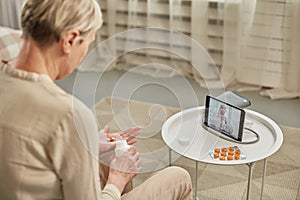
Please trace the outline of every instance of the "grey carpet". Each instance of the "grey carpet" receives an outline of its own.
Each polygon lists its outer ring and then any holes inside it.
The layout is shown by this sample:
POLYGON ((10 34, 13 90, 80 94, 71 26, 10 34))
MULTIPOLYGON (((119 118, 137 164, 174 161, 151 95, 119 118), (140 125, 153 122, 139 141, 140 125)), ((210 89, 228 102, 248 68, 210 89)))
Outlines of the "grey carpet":
MULTIPOLYGON (((280 149, 273 155, 267 159, 267 171, 264 186, 263 199, 268 200, 300 200, 300 147, 300 129, 283 126, 281 126, 284 136, 284 142, 280 149)), ((197 190, 197 198, 205 200, 235 200, 246 199, 248 171, 248 165, 222 166, 199 163, 197 181, 198 185, 197 190)), ((151 113, 149 116, 149 110, 153 109, 153 105, 148 103, 138 102, 128 102, 117 99, 113 100, 109 98, 105 98, 96 104, 95 110, 100 126, 109 125, 112 131, 119 131, 120 127, 118 115, 122 115, 122 109, 128 111, 130 119, 139 125, 143 127, 151 122, 151 113)), ((165 146, 164 142, 161 138, 160 133, 154 134, 154 136, 140 139, 136 145, 138 150, 143 153, 154 151, 165 146)), ((263 169, 263 161, 259 161, 255 163, 253 172, 251 194, 251 199, 260 199, 263 169)), ((171 165, 183 166, 190 174, 194 184, 195 179, 195 162, 181 156, 171 165)), ((134 181, 134 186, 138 185, 151 175, 150 171, 149 173, 142 173, 137 176, 134 181)), ((179 111, 177 108, 165 107, 167 117, 179 111)), ((168 160, 166 159, 161 161, 167 166, 168 160)))

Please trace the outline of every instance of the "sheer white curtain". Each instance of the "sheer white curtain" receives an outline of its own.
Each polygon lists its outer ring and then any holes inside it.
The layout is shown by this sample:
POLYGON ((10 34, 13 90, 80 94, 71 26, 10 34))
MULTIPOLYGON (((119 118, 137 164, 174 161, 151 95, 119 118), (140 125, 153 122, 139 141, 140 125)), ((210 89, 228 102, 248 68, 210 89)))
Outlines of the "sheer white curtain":
POLYGON ((8 27, 16 29, 20 29, 20 18, 19 20, 22 4, 23 4, 23 0, 1 0, 0 5, 1 3, 1 15, 2 21, 0 21, 2 26, 8 27))
POLYGON ((288 40, 285 40, 283 44, 284 51, 287 52, 283 56, 284 63, 282 67, 283 74, 281 78, 279 87, 266 91, 262 94, 269 96, 274 99, 279 98, 292 98, 300 96, 300 61, 299 57, 300 53, 300 25, 299 21, 300 17, 300 0, 291 0, 289 7, 285 7, 285 12, 288 12, 290 14, 284 20, 284 24, 290 27, 289 31, 287 32, 288 40))
MULTIPOLYGON (((221 78, 227 88, 240 90, 247 89, 263 90, 262 94, 274 98, 285 98, 298 97, 300 92, 300 60, 298 56, 300 52, 300 27, 299 0, 146 0, 98 0, 104 12, 105 23, 101 31, 101 41, 121 32, 138 28, 154 27, 173 30, 190 37, 209 52, 213 62, 201 63, 202 72, 197 71, 191 64, 200 60, 200 53, 194 50, 199 48, 173 32, 166 33, 162 31, 158 33, 149 29, 136 35, 119 35, 110 40, 109 44, 105 44, 106 50, 101 52, 93 51, 94 54, 108 57, 122 55, 109 69, 114 68, 125 70, 131 70, 137 66, 144 66, 134 69, 135 72, 161 77, 167 77, 179 74, 195 79, 201 86, 206 86, 206 80, 219 82, 221 73, 221 78), (143 44, 153 48, 139 48, 143 44), (137 48, 130 52, 126 52, 131 47, 137 48), (173 55, 177 51, 180 55, 173 55), (214 67, 216 63, 218 70, 214 67), (264 88, 273 88, 267 90, 264 88)), ((92 59, 93 55, 88 58, 91 68, 85 66, 81 69, 103 71, 104 64, 99 67, 99 60, 92 59)))
MULTIPOLYGON (((203 50, 198 48, 204 40, 200 40, 204 34, 207 36, 204 26, 207 22, 208 18, 204 18, 200 15, 203 9, 209 5, 203 0, 199 1, 183 0, 127 0, 98 0, 104 12, 105 22, 104 26, 101 31, 101 37, 98 37, 98 42, 102 41, 108 37, 110 41, 104 53, 98 52, 99 55, 108 52, 121 52, 129 49, 137 43, 145 43, 145 46, 152 47, 156 49, 151 48, 137 49, 132 52, 127 52, 118 59, 118 63, 108 69, 115 68, 125 70, 130 70, 137 66, 144 66, 135 69, 135 72, 161 77, 168 77, 180 74, 194 79, 204 86, 206 84, 203 80, 203 76, 207 80, 220 80, 218 71, 215 69, 213 61, 209 61, 208 55, 202 55, 203 61, 199 61, 203 50), (111 37, 123 31, 131 30, 137 28, 147 28, 150 27, 163 30, 162 31, 150 29, 146 30, 144 34, 136 35, 132 36, 131 34, 114 37, 111 37), (201 66, 201 72, 195 67, 190 64, 195 63, 201 66), (197 39, 192 41, 190 36, 197 39), (191 44, 196 41, 199 45, 191 44), (198 38, 198 30, 201 36, 198 38)), ((90 60, 88 66, 82 66, 80 70, 104 70, 99 65, 95 65, 96 61, 93 57, 98 55, 95 50, 88 58, 90 60)), ((86 65, 87 61, 83 63, 86 65)))
MULTIPOLYGON (((135 67, 134 72, 159 77, 168 77, 180 74, 191 77, 193 72, 190 63, 191 58, 190 53, 190 44, 186 42, 186 38, 180 37, 180 34, 190 33, 190 2, 185 0, 127 0, 97 0, 104 11, 105 25, 102 29, 97 42, 102 42, 107 36, 110 42, 105 52, 115 52, 115 55, 123 55, 109 69, 114 68, 124 70, 131 70, 135 67), (145 31, 139 31, 134 35, 130 33, 124 35, 124 31, 130 31, 139 28, 146 28, 145 31), (175 52, 180 53, 180 56, 173 53, 175 52), (185 1, 189 5, 183 5, 185 1), (150 27, 157 29, 146 29, 150 27), (129 53, 127 50, 131 50, 129 53)), ((91 70, 100 71, 104 69, 98 66, 92 64, 97 63, 93 57, 97 56, 95 50, 88 58, 89 62, 85 61, 84 64, 88 63, 88 66, 81 66, 79 70, 91 70)))
POLYGON ((256 87, 266 87, 274 89, 263 90, 260 94, 266 95, 273 99, 299 97, 300 87, 300 75, 299 71, 300 67, 300 59, 297 58, 299 54, 299 40, 300 36, 299 25, 299 0, 287 1, 271 1, 259 0, 255 1, 241 0, 225 0, 224 5, 223 60, 222 72, 226 85, 241 83, 256 87))
MULTIPOLYGON (((210 49, 217 50, 222 50, 222 41, 220 44, 220 39, 222 35, 219 22, 220 22, 220 18, 223 18, 222 14, 223 12, 222 10, 210 9, 209 2, 210 4, 210 0, 199 0, 195 1, 192 1, 191 8, 191 37, 203 48, 207 51, 210 49), (217 20, 213 25, 209 23, 210 19, 217 20)), ((206 82, 210 82, 211 87, 219 87, 224 88, 224 84, 220 85, 220 69, 216 67, 218 63, 220 66, 223 60, 217 57, 216 57, 211 54, 208 55, 211 57, 211 62, 206 66, 201 68, 206 71, 200 75, 196 72, 193 73, 193 76, 198 83, 202 86, 207 86, 206 82)), ((199 52, 192 50, 192 60, 195 61, 199 60, 199 56, 200 56, 199 52)))
MULTIPOLYGON (((168 77, 180 74, 187 76, 189 76, 192 70, 190 64, 186 62, 190 60, 190 44, 186 44, 185 38, 178 37, 180 32, 189 32, 190 28, 189 23, 185 23, 184 18, 191 15, 187 6, 183 6, 182 0, 169 0, 165 1, 161 0, 149 0, 145 1, 133 0, 128 0, 128 30, 136 28, 151 28, 149 29, 145 29, 145 33, 141 31, 141 34, 135 35, 135 40, 132 38, 126 38, 126 45, 129 46, 136 40, 138 40, 145 43, 143 49, 139 49, 125 56, 127 63, 130 63, 128 70, 132 69, 133 65, 138 66, 132 71, 156 77, 168 77), (185 58, 178 57, 175 52, 179 54, 185 58), (174 30, 172 31, 166 31, 168 30, 174 30)), ((124 65, 119 65, 119 69, 124 69, 124 65)))

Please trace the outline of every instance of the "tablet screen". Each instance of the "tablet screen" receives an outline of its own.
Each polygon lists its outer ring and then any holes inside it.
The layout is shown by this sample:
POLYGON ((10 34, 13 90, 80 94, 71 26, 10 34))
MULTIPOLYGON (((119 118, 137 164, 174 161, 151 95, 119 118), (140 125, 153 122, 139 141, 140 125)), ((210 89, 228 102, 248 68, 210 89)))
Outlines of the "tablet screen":
POLYGON ((245 114, 244 110, 222 101, 217 99, 210 96, 206 96, 205 111, 205 115, 204 124, 209 127, 236 140, 240 141, 242 140, 243 126, 244 122, 245 114))

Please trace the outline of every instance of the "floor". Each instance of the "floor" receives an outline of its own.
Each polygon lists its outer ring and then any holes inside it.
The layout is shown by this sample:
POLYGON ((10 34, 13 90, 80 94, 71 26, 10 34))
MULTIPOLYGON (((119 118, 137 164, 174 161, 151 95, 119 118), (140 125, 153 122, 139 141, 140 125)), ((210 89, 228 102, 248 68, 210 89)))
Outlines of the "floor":
MULTIPOLYGON (((198 86, 198 84, 191 80, 187 82, 179 82, 177 77, 161 79, 114 70, 103 73, 87 72, 84 73, 76 71, 63 80, 56 82, 61 88, 81 99, 87 106, 92 107, 104 97, 113 96, 176 107, 183 109, 204 104, 204 96, 212 92, 198 86)), ((266 177, 263 199, 274 200, 285 199, 294 200, 300 199, 300 185, 299 178, 300 172, 298 156, 292 156, 299 151, 299 129, 292 130, 288 129, 285 132, 285 137, 284 144, 280 150, 268 160, 268 169, 266 177)), ((246 194, 247 176, 247 169, 246 165, 223 167, 221 171, 219 166, 203 164, 199 165, 199 177, 194 178, 195 162, 181 157, 175 164, 183 167, 189 171, 193 181, 198 181, 197 196, 201 199, 211 200, 240 199, 245 199, 246 194)), ((256 90, 251 92, 241 92, 239 94, 250 100, 252 104, 248 109, 252 109, 266 115, 282 126, 300 128, 300 99, 278 100, 271 100, 266 97, 260 96, 256 90)), ((259 199, 262 178, 263 161, 259 161, 255 165, 253 177, 252 192, 251 191, 252 199, 259 199)), ((145 173, 139 174, 135 180, 134 185, 139 185, 151 174, 145 173)), ((160 140, 151 144, 149 149, 165 144, 160 140)), ((143 148, 148 145, 142 145, 143 148)))
MULTIPOLYGON (((97 102, 103 98, 109 96, 113 96, 159 104, 170 106, 180 107, 182 109, 193 107, 204 104, 205 95, 213 93, 213 91, 202 88, 196 83, 191 80, 184 81, 180 80, 176 77, 166 78, 155 78, 147 76, 115 70, 114 70, 103 73, 87 72, 81 72, 75 71, 68 77, 56 83, 63 89, 81 99, 87 106, 92 107, 97 102)), ((262 96, 256 91, 238 93, 251 101, 251 106, 248 108, 259 112, 269 117, 279 124, 291 127, 296 127, 300 128, 300 99, 276 100, 271 100, 267 97, 262 96)))
MULTIPOLYGON (((170 154, 169 149, 161 136, 160 129, 166 118, 178 112, 179 108, 155 106, 150 103, 132 101, 128 104, 127 100, 123 100, 116 98, 104 98, 95 105, 96 116, 100 126, 108 124, 112 132, 116 132, 131 126, 132 122, 144 128, 143 131, 138 138, 138 142, 134 145, 139 153, 142 160, 140 172, 133 182, 135 188, 143 183, 152 173, 169 165, 171 155, 172 161, 172 165, 179 166, 187 170, 191 176, 194 188, 197 193, 197 198, 205 200, 237 200, 246 199, 247 193, 247 185, 249 169, 246 165, 215 165, 198 162, 198 169, 196 174, 196 163, 192 160, 174 152, 170 154), (167 116, 160 115, 164 113, 167 116)), ((264 161, 261 160, 251 164, 253 171, 250 193, 250 199, 260 199, 260 195, 263 194, 263 200, 300 200, 300 157, 296 155, 300 150, 300 129, 281 126, 284 137, 283 143, 280 149, 274 154, 267 159, 266 172, 264 182, 262 178, 263 177, 264 161)), ((190 129, 186 127, 184 131, 193 132, 194 128, 190 129)), ((187 143, 181 143, 180 147, 184 147, 187 143)), ((246 147, 237 144, 242 149, 246 147)), ((249 152, 243 155, 246 156, 249 152)), ((263 147, 267 148, 267 145, 263 147)))

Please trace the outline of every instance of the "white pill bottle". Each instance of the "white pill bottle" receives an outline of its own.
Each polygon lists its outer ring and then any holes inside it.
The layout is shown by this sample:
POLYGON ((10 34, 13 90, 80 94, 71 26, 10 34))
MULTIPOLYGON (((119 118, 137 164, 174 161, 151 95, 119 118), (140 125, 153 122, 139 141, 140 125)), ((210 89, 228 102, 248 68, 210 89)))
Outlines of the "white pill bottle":
POLYGON ((128 150, 131 146, 132 145, 128 145, 126 141, 127 140, 119 140, 115 142, 117 143, 116 144, 115 153, 116 157, 120 157, 123 153, 127 152, 128 150))

